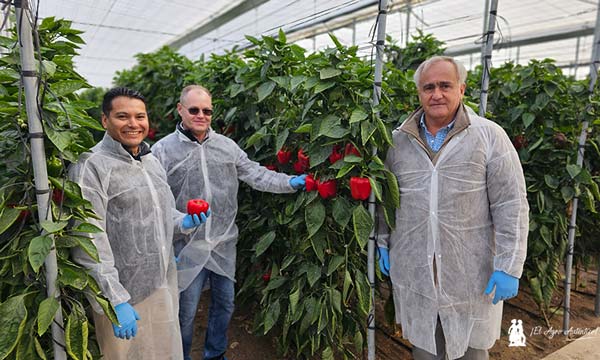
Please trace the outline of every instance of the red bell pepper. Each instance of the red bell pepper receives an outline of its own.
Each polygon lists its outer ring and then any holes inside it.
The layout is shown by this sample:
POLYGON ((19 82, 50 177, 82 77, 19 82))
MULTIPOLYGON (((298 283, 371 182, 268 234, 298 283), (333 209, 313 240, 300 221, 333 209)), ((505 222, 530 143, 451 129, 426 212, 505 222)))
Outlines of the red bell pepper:
POLYGON ((345 145, 344 156, 353 155, 360 157, 361 157, 361 155, 360 153, 352 143, 349 143, 345 145))
POLYGON ((341 147, 340 145, 334 145, 331 155, 329 156, 329 160, 331 164, 333 164, 339 160, 343 158, 343 154, 338 151, 342 148, 341 147))
POLYGON ((304 153, 302 148, 300 148, 297 154, 298 160, 300 162, 307 168, 311 167, 310 166, 310 161, 309 156, 304 153))
POLYGON ((269 164, 265 165, 265 167, 266 168, 272 171, 277 171, 277 166, 273 164, 269 164))
POLYGON ((282 148, 277 153, 277 159, 280 164, 288 164, 291 158, 291 151, 287 151, 282 148))
POLYGON ((315 180, 312 174, 309 174, 305 179, 305 188, 307 192, 309 192, 317 190, 318 184, 319 183, 318 180, 315 180))
POLYGON ((266 273, 262 275, 262 277, 263 281, 268 282, 269 282, 270 278, 271 278, 271 274, 270 273, 266 273))
POLYGON ((337 180, 334 179, 323 182, 318 182, 317 189, 319 194, 323 199, 327 199, 331 198, 335 196, 337 191, 337 186, 336 181, 337 180))
POLYGON ((358 200, 365 200, 369 197, 371 190, 371 186, 370 182, 368 178, 358 177, 350 177, 350 185, 351 195, 353 199, 358 200))
POLYGON ((294 171, 298 174, 301 174, 305 173, 308 168, 305 164, 300 161, 296 161, 293 165, 293 167, 294 171))

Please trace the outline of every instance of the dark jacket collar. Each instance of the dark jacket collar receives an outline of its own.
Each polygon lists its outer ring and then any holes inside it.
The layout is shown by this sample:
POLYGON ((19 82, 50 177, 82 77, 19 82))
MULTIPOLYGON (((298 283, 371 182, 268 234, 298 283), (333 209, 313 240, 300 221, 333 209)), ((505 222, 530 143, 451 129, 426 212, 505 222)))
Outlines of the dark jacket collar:
MULTIPOLYGON (((183 128, 182 122, 179 122, 176 127, 177 130, 187 137, 190 141, 198 143, 201 143, 194 135, 191 130, 183 128)), ((206 141, 209 137, 212 131, 213 130, 209 127, 207 130, 204 140, 202 142, 206 141)))

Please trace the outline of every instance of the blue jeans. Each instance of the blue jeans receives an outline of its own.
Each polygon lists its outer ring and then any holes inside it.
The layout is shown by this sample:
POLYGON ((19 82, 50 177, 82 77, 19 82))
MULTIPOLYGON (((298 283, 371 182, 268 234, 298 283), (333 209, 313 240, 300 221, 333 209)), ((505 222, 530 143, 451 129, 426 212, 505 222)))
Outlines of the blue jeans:
POLYGON ((191 350, 194 328, 193 324, 202 290, 206 280, 210 282, 211 299, 208 316, 209 315, 203 354, 204 359, 212 358, 224 354, 227 348, 227 333, 228 327, 234 308, 234 282, 228 278, 217 274, 207 269, 203 269, 194 280, 187 289, 180 293, 179 308, 179 319, 183 344, 184 360, 191 360, 191 350))

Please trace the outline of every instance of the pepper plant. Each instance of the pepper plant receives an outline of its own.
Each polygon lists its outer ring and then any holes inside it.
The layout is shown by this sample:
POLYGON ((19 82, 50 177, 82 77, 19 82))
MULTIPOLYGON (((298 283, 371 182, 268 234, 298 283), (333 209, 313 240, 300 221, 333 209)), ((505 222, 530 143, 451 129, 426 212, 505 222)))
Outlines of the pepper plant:
POLYGON ((66 339, 63 345, 69 357, 73 359, 101 358, 93 335, 93 328, 86 315, 87 304, 84 295, 97 300, 108 314, 115 320, 113 309, 102 295, 95 281, 79 266, 70 260, 70 249, 78 246, 94 259, 98 259, 96 248, 86 234, 101 230, 86 222, 87 217, 94 217, 90 203, 83 199, 78 186, 66 179, 65 167, 95 143, 89 129, 103 130, 100 124, 89 117, 85 111, 95 104, 80 100, 74 92, 90 86, 74 69, 72 59, 82 41, 77 30, 72 29, 68 21, 45 18, 36 30, 40 88, 37 95, 44 129, 49 185, 52 192, 50 210, 53 222, 40 221, 37 216, 37 207, 30 151, 28 141, 28 127, 20 78, 20 61, 15 28, 7 36, 0 37, 1 56, 0 61, 0 156, 3 160, 0 166, 0 248, 0 323, 3 330, 0 334, 0 359, 47 359, 52 357, 53 341, 50 326, 56 313, 62 311, 66 339), (57 287, 60 301, 47 296, 44 261, 51 248, 52 240, 50 236, 54 237, 58 267, 57 287), (72 221, 77 221, 77 227, 73 227, 72 221))
MULTIPOLYGON (((554 293, 560 279, 559 269, 565 259, 569 221, 572 210, 572 200, 575 195, 579 196, 581 205, 577 220, 579 225, 584 224, 598 224, 595 202, 599 200, 597 169, 588 158, 597 159, 598 151, 594 138, 588 139, 586 147, 586 160, 583 167, 576 166, 578 139, 581 132, 581 122, 584 116, 590 121, 592 132, 598 132, 594 105, 589 113, 585 111, 588 100, 586 82, 573 80, 565 76, 552 60, 541 60, 533 60, 526 66, 507 63, 491 70, 488 117, 501 125, 507 132, 518 152, 525 174, 530 212, 530 228, 528 242, 528 254, 524 273, 535 300, 547 322, 554 293)), ((598 241, 591 235, 598 232, 587 230, 578 232, 576 242, 580 248, 586 248, 588 243, 598 241)), ((480 80, 480 72, 473 72, 470 78, 472 83, 480 80)), ((478 97, 477 87, 471 85, 472 96, 478 97)), ((576 255, 576 261, 582 261, 583 252, 576 255)))

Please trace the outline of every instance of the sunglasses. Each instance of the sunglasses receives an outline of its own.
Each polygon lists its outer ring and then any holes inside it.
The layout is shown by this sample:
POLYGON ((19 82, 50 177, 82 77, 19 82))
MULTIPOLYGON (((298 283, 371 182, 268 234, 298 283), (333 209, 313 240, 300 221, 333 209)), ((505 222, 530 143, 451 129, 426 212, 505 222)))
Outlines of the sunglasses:
POLYGON ((202 113, 206 116, 212 116, 213 112, 213 110, 212 109, 206 108, 201 109, 197 107, 193 107, 187 108, 186 107, 182 105, 187 111, 189 114, 194 116, 197 115, 202 111, 202 113))

